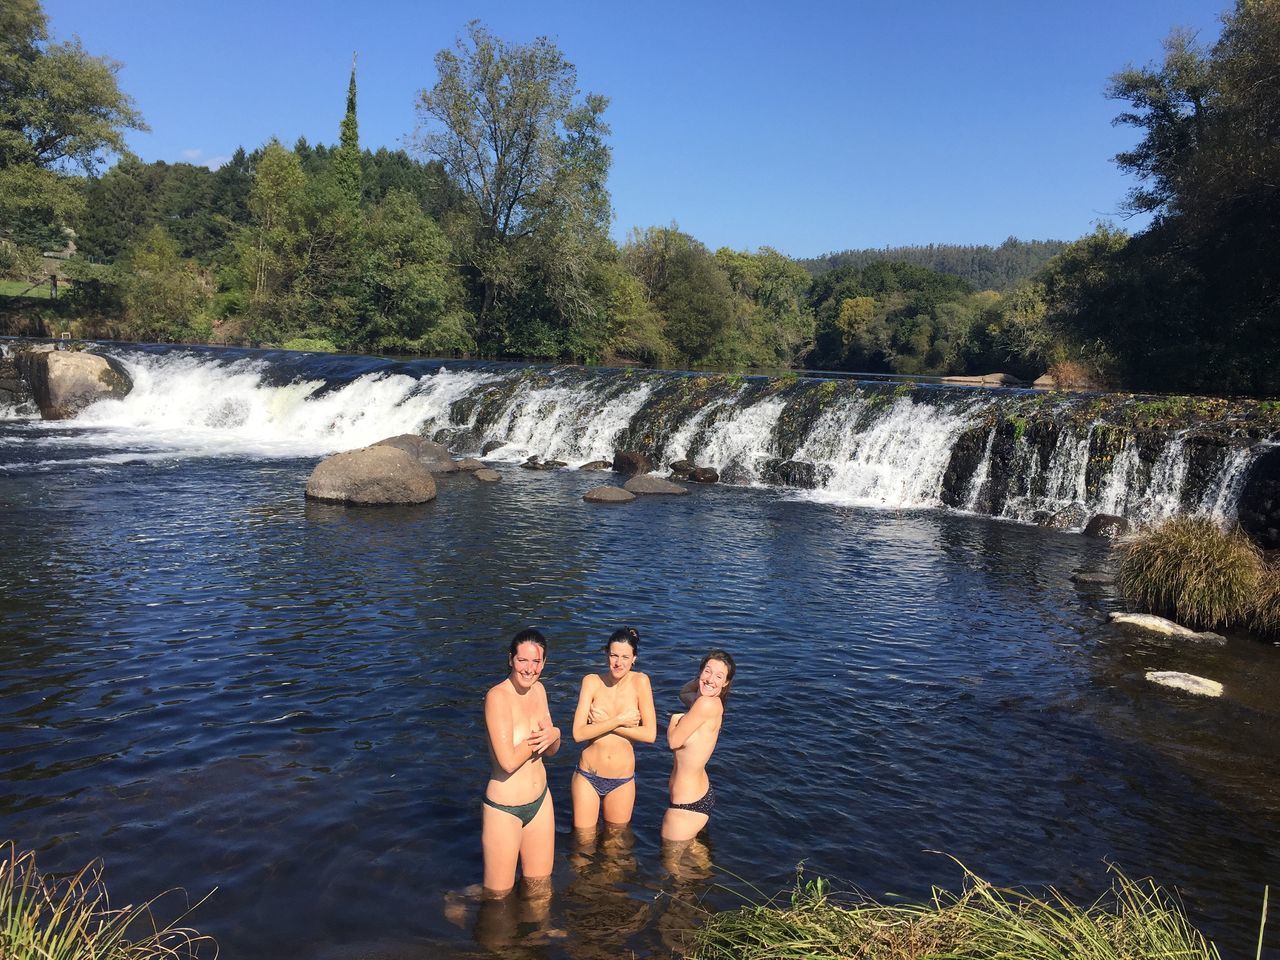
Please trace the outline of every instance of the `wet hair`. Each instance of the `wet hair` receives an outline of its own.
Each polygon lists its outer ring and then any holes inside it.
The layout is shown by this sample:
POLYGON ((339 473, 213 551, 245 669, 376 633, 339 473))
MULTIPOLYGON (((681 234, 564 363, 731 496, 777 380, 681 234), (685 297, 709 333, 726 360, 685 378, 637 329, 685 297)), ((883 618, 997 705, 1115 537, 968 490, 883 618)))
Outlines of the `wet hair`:
POLYGON ((509 650, 509 657, 514 658, 520 645, 527 642, 531 642, 540 646, 545 658, 547 647, 547 640, 541 632, 534 628, 527 628, 517 633, 510 643, 509 650))
POLYGON ((719 649, 712 649, 702 659, 698 669, 698 676, 704 670, 709 662, 713 660, 723 662, 726 666, 727 670, 725 682, 719 694, 721 701, 727 700, 736 670, 736 665, 732 656, 726 651, 719 649))
POLYGON ((634 655, 638 655, 638 648, 640 640, 640 635, 636 629, 628 626, 616 630, 610 635, 604 651, 607 653, 611 645, 616 642, 626 643, 630 645, 634 655))

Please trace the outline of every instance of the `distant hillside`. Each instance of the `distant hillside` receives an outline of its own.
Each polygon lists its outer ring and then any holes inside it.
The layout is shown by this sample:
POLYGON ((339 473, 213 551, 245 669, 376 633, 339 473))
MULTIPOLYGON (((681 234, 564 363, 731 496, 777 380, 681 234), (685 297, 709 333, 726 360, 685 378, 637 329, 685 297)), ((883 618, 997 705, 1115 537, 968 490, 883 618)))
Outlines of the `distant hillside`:
POLYGON ((1011 237, 997 247, 982 245, 931 244, 924 246, 890 247, 879 249, 849 250, 798 261, 815 277, 837 267, 847 265, 858 269, 876 261, 890 261, 925 267, 941 273, 961 277, 976 289, 1002 291, 1032 275, 1067 246, 1065 241, 1047 240, 1024 241, 1011 237))

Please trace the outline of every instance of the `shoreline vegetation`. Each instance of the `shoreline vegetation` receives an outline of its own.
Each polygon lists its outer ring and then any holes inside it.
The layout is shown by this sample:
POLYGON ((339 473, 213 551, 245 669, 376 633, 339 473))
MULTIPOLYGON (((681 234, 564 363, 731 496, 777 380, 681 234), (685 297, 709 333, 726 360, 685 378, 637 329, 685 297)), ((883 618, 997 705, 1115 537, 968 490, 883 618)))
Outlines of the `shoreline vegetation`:
POLYGON ((1049 371, 1058 384, 1134 391, 1263 396, 1280 394, 1280 160, 1274 119, 1280 107, 1280 5, 1239 0, 1223 14, 1222 37, 1206 48, 1183 30, 1170 33, 1162 62, 1122 69, 1110 79, 1106 95, 1121 105, 1115 124, 1134 128, 1138 142, 1113 160, 1137 179, 1123 209, 1155 216, 1150 227, 1133 235, 1105 224, 1074 242, 1010 239, 998 246, 931 245, 841 252, 799 261, 773 248, 712 250, 676 225, 636 227, 622 244, 610 237, 608 97, 579 90, 576 68, 552 40, 504 41, 476 20, 464 27, 455 46, 440 51, 416 98, 417 126, 404 150, 360 145, 354 65, 343 113, 335 90, 335 145, 270 142, 236 154, 216 171, 184 163, 144 162, 126 151, 125 131, 147 129, 135 103, 117 84, 119 64, 52 37, 38 0, 19 0, 4 25, 12 55, 0 60, 8 133, 0 143, 0 276, 21 285, 60 280, 57 300, 0 296, 0 331, 142 340, 249 344, 306 342, 321 350, 732 369, 795 367, 919 376, 1009 373, 1028 382, 1049 371), (70 86, 82 94, 68 101, 49 94, 70 86))
MULTIPOLYGON (((839 899, 824 879, 805 881, 801 872, 789 899, 714 914, 693 934, 693 960, 931 960, 945 958, 1007 958, 1019 960, 1154 960, 1159 957, 1186 960, 1220 960, 1217 948, 1190 924, 1179 902, 1150 880, 1131 880, 1113 865, 1111 890, 1093 903, 1081 907, 1052 888, 1038 895, 1024 890, 996 887, 967 870, 959 894, 935 887, 929 902, 886 904, 862 895, 839 899)), ((1266 921, 1265 898, 1258 956, 1266 921)))

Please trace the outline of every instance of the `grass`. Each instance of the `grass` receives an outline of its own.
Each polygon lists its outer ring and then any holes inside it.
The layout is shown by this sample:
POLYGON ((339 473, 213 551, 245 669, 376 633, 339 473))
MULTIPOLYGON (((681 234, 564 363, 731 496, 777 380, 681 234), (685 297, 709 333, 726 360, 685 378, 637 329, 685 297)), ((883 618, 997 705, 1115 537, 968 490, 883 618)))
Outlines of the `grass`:
POLYGON ((1166 615, 1187 626, 1198 629, 1258 625, 1260 596, 1272 595, 1276 620, 1280 621, 1280 593, 1274 585, 1275 575, 1267 568, 1257 547, 1237 528, 1222 530, 1213 520, 1202 517, 1178 517, 1124 539, 1117 544, 1119 562, 1117 584, 1124 594, 1150 611, 1166 615))
POLYGON ((34 286, 25 281, 0 280, 0 296, 15 297, 24 297, 40 299, 49 299, 49 284, 47 278, 34 286))
POLYGON ((155 900, 134 906, 112 907, 103 881, 101 862, 95 861, 71 876, 58 877, 41 875, 32 852, 18 853, 13 842, 0 844, 0 958, 7 960, 172 960, 198 957, 201 948, 207 946, 216 957, 216 944, 186 927, 160 926, 151 913, 155 900))
POLYGON ((1219 960, 1217 949, 1190 925, 1178 903, 1149 880, 1134 881, 1112 868, 1113 882, 1108 894, 1088 906, 1076 906, 1053 888, 1038 896, 1021 890, 996 887, 967 871, 959 894, 935 888, 929 903, 886 905, 861 896, 844 906, 834 900, 825 881, 798 882, 788 902, 751 906, 711 915, 704 926, 693 932, 693 960, 1028 960, 1219 960))

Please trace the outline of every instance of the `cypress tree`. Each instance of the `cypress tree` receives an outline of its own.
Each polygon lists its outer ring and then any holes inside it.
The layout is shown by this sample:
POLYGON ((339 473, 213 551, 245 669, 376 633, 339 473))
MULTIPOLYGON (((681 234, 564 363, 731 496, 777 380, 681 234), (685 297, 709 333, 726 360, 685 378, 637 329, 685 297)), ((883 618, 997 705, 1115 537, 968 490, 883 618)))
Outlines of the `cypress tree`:
POLYGON ((354 53, 347 97, 346 111, 340 129, 340 142, 334 157, 335 171, 344 196, 354 205, 359 205, 362 192, 361 173, 356 104, 356 57, 354 53))

